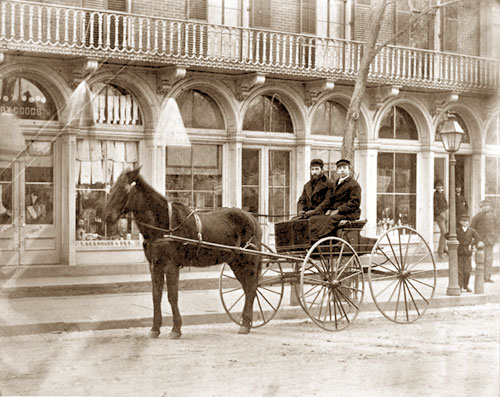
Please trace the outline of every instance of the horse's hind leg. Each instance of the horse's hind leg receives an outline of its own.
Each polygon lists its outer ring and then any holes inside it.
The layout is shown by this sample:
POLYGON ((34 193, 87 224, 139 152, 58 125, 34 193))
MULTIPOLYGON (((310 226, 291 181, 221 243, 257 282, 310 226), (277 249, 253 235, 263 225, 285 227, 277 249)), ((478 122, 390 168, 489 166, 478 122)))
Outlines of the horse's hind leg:
POLYGON ((179 267, 173 263, 169 263, 166 268, 167 291, 168 295, 168 299, 171 306, 173 321, 173 326, 168 338, 174 339, 178 339, 181 335, 181 331, 182 321, 180 313, 178 306, 178 299, 179 277, 179 267))
POLYGON ((258 281, 259 265, 257 258, 253 258, 249 260, 244 260, 240 263, 234 263, 230 264, 231 267, 235 276, 241 284, 245 294, 245 301, 242 316, 242 324, 238 332, 240 334, 248 334, 251 328, 253 313, 253 305, 256 294, 258 281))
POLYGON ((150 332, 150 338, 157 338, 160 334, 160 330, 162 323, 161 303, 163 290, 163 286, 165 281, 165 277, 163 268, 157 264, 150 264, 150 270, 152 282, 153 310, 154 308, 153 317, 153 325, 150 332))

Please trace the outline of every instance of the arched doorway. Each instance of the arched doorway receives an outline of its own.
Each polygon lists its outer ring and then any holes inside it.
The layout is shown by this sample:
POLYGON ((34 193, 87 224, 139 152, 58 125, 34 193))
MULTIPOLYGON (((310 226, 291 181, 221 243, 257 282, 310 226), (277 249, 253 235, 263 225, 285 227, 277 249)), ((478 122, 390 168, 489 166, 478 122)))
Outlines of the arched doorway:
POLYGON ((23 135, 22 129, 27 119, 34 124, 38 121, 57 120, 56 106, 53 100, 44 88, 37 83, 28 79, 14 75, 7 76, 0 80, 0 112, 16 121, 2 125, 6 130, 0 131, 3 136, 12 133, 11 129, 18 129, 17 133, 22 141, 20 151, 9 158, 4 157, 0 162, 0 259, 3 265, 26 265, 59 263, 58 249, 59 241, 57 237, 57 219, 58 203, 55 199, 56 185, 56 178, 54 146, 52 139, 45 134, 31 133, 23 135))

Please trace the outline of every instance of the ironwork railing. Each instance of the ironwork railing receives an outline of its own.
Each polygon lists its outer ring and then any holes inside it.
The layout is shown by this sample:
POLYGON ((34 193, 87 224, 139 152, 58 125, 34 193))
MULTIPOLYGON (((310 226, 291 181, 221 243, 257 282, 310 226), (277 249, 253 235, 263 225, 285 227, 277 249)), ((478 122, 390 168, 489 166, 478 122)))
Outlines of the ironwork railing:
MULTIPOLYGON (((244 71, 256 71, 312 77, 353 80, 357 74, 364 46, 362 42, 353 41, 213 24, 86 9, 29 2, 3 0, 0 5, 0 51, 17 50, 22 51, 77 55, 90 57, 153 62, 159 64, 199 65, 222 69, 238 69, 244 71)), ((388 46, 381 50, 372 64, 369 76, 369 81, 410 86, 433 87, 446 90, 469 91, 497 91, 500 87, 500 60, 394 46, 388 46)))

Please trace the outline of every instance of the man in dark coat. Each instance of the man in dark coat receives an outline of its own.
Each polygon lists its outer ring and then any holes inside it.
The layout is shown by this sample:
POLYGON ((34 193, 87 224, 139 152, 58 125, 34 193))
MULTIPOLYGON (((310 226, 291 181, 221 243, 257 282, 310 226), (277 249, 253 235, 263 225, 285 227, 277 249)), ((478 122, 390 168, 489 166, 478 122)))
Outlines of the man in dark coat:
POLYGON ((440 259, 444 259, 447 252, 446 247, 446 240, 445 236, 447 232, 447 216, 448 204, 444 192, 444 186, 442 181, 438 180, 435 184, 434 200, 434 218, 438 225, 440 231, 440 235, 438 247, 438 254, 440 259))
POLYGON ((467 202, 462 191, 462 187, 457 185, 455 189, 456 193, 456 197, 455 201, 456 205, 456 219, 457 225, 459 224, 459 220, 462 215, 468 215, 469 213, 468 203, 467 202))
POLYGON ((320 159, 313 159, 310 164, 311 179, 304 185, 303 191, 297 202, 297 213, 300 218, 309 218, 316 215, 324 215, 328 209, 330 196, 334 186, 334 182, 323 173, 324 162, 320 159))
POLYGON ((473 246, 480 242, 480 237, 476 231, 476 230, 469 226, 469 216, 462 214, 459 219, 459 226, 457 229, 457 239, 459 243, 458 250, 458 283, 463 292, 472 292, 468 285, 472 268, 471 259, 473 246))
POLYGON ((356 220, 360 218, 361 188, 357 181, 351 176, 351 166, 349 160, 342 159, 336 162, 337 167, 337 171, 339 178, 335 185, 333 192, 330 196, 329 209, 326 213, 327 217, 320 217, 320 219, 311 218, 311 238, 318 239, 324 236, 331 235, 336 228, 341 220, 356 220))
POLYGON ((475 229, 479 235, 481 240, 484 244, 485 261, 484 266, 484 282, 494 282, 491 278, 493 257, 493 248, 498 238, 498 227, 499 225, 491 204, 489 200, 483 200, 480 205, 482 210, 472 218, 471 227, 475 229))

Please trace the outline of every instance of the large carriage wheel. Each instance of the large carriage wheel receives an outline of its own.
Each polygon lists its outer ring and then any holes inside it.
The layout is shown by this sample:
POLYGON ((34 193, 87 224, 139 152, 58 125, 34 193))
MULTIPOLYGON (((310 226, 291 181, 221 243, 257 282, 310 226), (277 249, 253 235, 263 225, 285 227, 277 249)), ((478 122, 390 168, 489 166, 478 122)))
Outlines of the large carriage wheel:
MULTIPOLYGON (((284 292, 283 271, 280 263, 266 260, 264 256, 255 298, 253 308, 253 315, 252 328, 262 327, 274 317, 280 306, 284 292)), ((226 312, 233 322, 242 326, 242 313, 245 299, 245 295, 241 285, 234 275, 229 265, 225 263, 222 266, 219 279, 219 290, 221 301, 226 312)), ((262 243, 262 252, 274 252, 266 245, 262 243)))
POLYGON ((437 278, 435 261, 431 250, 424 238, 415 229, 405 226, 399 226, 389 230, 379 237, 371 252, 368 274, 369 284, 373 300, 380 312, 388 319, 397 323, 407 323, 415 321, 423 315, 429 306, 435 290, 437 278))
POLYGON ((363 271, 357 254, 352 246, 343 239, 335 237, 326 237, 316 242, 307 253, 301 268, 300 281, 302 306, 314 323, 328 331, 339 331, 351 325, 357 316, 361 305, 364 293, 363 271))

